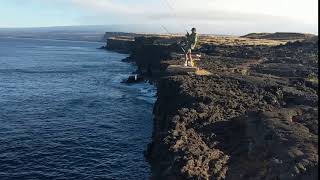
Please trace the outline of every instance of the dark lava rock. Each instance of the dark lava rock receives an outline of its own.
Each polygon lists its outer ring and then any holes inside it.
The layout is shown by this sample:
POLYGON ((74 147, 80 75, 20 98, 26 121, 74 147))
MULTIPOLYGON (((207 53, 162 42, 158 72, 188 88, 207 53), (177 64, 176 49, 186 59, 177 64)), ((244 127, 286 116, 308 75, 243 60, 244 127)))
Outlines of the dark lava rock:
MULTIPOLYGON (((317 113, 309 109, 316 109, 316 104, 309 100, 297 100, 302 97, 309 97, 308 92, 295 90, 279 82, 268 79, 256 77, 242 77, 234 75, 222 76, 176 76, 162 79, 158 86, 158 98, 154 111, 155 115, 153 141, 149 146, 146 156, 152 166, 153 179, 276 179, 314 179, 318 176, 316 170, 318 165, 317 156, 317 150, 318 140, 315 129, 312 125, 316 125, 318 121, 317 113), (288 99, 289 95, 298 99, 293 101, 288 99), (290 102, 290 108, 284 106, 290 102)), ((317 103, 317 95, 313 100, 317 103)))
MULTIPOLYGON (((154 128, 152 140, 145 152, 145 156, 151 165, 152 179, 185 180, 191 179, 204 180, 212 179, 243 180, 272 180, 276 179, 285 180, 314 180, 318 178, 318 78, 318 43, 313 43, 318 40, 314 38, 308 41, 294 42, 276 46, 258 45, 253 46, 202 44, 198 51, 201 55, 200 60, 196 62, 197 66, 210 72, 210 76, 180 75, 170 76, 164 73, 168 65, 183 65, 183 57, 176 46, 156 44, 159 38, 143 38, 137 38, 133 44, 131 57, 138 67, 140 74, 161 74, 161 79, 157 81, 158 91, 158 98, 154 108, 154 128)), ((284 36, 297 37, 301 34, 277 34, 273 35, 267 34, 251 34, 258 37, 279 38, 284 36)), ((131 76, 126 82, 144 81, 142 79, 131 76)))

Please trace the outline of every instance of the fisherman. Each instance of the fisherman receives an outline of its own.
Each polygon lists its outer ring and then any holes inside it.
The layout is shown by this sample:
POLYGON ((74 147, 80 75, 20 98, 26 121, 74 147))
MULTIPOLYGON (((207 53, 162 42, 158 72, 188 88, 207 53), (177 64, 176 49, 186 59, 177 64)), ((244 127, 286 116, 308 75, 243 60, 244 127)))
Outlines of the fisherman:
POLYGON ((186 49, 185 56, 185 62, 184 66, 189 66, 193 67, 194 65, 194 63, 192 57, 192 50, 194 50, 197 44, 198 40, 198 36, 196 32, 196 28, 192 28, 191 31, 193 33, 189 34, 189 32, 187 32, 186 37, 186 46, 185 51, 186 49))

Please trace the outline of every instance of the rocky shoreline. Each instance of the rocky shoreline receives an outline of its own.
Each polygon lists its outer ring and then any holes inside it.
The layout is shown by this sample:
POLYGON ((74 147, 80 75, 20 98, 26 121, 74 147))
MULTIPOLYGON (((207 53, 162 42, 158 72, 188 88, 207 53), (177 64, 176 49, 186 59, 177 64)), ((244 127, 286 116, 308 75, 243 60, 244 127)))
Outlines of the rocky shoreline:
POLYGON ((171 65, 182 65, 183 57, 178 46, 172 42, 182 37, 176 36, 141 36, 127 41, 115 38, 108 42, 106 48, 112 50, 124 50, 132 54, 126 61, 134 62, 137 66, 140 74, 156 81, 158 91, 157 95, 158 99, 154 107, 154 128, 152 141, 146 151, 145 155, 152 168, 152 179, 167 179, 171 180, 188 179, 226 179, 230 180, 249 179, 278 179, 282 180, 297 179, 318 179, 318 39, 293 41, 292 36, 287 41, 283 38, 275 40, 234 37, 200 37, 200 47, 196 53, 200 55, 196 64, 200 69, 199 73, 179 72, 169 74, 166 70, 171 65), (202 74, 202 69, 210 73, 202 74))

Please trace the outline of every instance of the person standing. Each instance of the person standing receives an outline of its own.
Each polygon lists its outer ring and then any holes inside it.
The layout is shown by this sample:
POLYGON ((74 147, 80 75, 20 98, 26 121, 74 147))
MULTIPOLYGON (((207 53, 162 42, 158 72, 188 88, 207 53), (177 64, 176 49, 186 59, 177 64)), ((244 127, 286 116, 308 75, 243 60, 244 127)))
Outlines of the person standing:
POLYGON ((196 30, 196 28, 192 28, 191 31, 193 33, 189 34, 189 32, 187 32, 186 37, 186 47, 185 60, 185 64, 183 65, 188 66, 194 67, 194 63, 192 57, 192 50, 194 50, 198 42, 198 36, 196 30))

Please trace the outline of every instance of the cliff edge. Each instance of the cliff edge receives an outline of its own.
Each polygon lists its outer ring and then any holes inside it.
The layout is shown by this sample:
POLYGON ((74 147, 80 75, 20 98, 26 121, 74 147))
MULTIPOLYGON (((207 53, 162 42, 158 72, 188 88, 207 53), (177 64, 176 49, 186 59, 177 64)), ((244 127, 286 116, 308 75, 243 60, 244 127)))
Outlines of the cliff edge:
POLYGON ((210 73, 195 73, 191 72, 177 73, 168 73, 167 69, 172 65, 182 65, 184 61, 181 49, 174 43, 179 37, 151 36, 153 37, 136 37, 131 47, 131 60, 137 64, 140 73, 156 81, 158 89, 157 101, 154 107, 154 128, 152 141, 144 154, 151 165, 152 173, 152 179, 166 179, 170 180, 195 179, 259 180, 263 179, 298 180, 318 179, 318 42, 312 41, 300 41, 292 42, 292 38, 277 40, 261 40, 239 37, 200 37, 200 45, 195 53, 196 64, 200 71, 206 71, 210 73))

